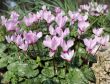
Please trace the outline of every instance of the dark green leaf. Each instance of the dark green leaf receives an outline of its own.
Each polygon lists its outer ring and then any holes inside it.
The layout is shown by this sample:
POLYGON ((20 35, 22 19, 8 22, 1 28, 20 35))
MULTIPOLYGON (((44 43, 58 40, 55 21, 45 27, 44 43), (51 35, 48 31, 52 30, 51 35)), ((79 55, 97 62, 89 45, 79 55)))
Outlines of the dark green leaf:
POLYGON ((8 57, 2 57, 4 58, 0 58, 0 68, 6 67, 8 64, 8 57))
POLYGON ((91 68, 90 68, 86 65, 82 67, 81 70, 86 78, 86 79, 90 81, 95 82, 96 80, 94 73, 91 68))
POLYGON ((11 79, 14 75, 14 73, 10 71, 8 71, 2 76, 4 77, 2 81, 2 83, 6 84, 10 82, 11 79))
POLYGON ((53 80, 47 79, 49 80, 46 80, 42 83, 45 84, 56 84, 53 80))
POLYGON ((0 53, 1 53, 6 49, 6 45, 2 43, 0 43, 0 53))
POLYGON ((89 61, 93 63, 96 63, 97 61, 96 56, 90 55, 89 54, 88 59, 89 61))
POLYGON ((61 78, 65 78, 65 69, 64 68, 60 70, 58 76, 61 78))
POLYGON ((72 68, 74 69, 70 69, 68 74, 66 75, 66 79, 68 83, 69 84, 88 84, 88 83, 87 79, 86 79, 81 71, 77 68, 72 68))
POLYGON ((42 74, 47 77, 51 77, 50 78, 54 76, 54 71, 53 67, 50 67, 46 68, 42 70, 42 74))

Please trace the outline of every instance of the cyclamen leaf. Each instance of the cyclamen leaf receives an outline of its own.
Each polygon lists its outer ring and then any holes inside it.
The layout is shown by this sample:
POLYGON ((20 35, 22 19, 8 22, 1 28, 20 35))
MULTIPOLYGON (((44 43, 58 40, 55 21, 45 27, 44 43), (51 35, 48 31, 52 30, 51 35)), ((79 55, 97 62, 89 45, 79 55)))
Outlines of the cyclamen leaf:
POLYGON ((53 80, 47 79, 49 80, 46 80, 42 83, 45 84, 56 84, 53 80))
POLYGON ((97 61, 96 56, 89 55, 88 58, 89 61, 93 63, 96 63, 97 61))
POLYGON ((58 76, 61 78, 65 78, 65 69, 61 69, 58 76))
POLYGON ((9 83, 11 79, 14 75, 14 73, 10 71, 8 71, 4 74, 3 78, 4 77, 2 81, 3 84, 9 83))
POLYGON ((68 82, 64 79, 60 79, 61 83, 62 84, 68 84, 68 82))
MULTIPOLYGON (((17 77, 13 77, 11 80, 11 83, 13 84, 17 84, 17 77)), ((14 76, 15 76, 15 75, 14 74, 14 76)))
POLYGON ((73 61, 73 64, 76 66, 80 67, 82 65, 83 61, 80 56, 76 56, 73 61))
POLYGON ((95 76, 91 68, 90 68, 86 65, 84 66, 83 66, 81 70, 86 78, 88 80, 92 82, 95 82, 96 80, 95 76))
POLYGON ((12 63, 10 63, 7 67, 8 70, 13 72, 14 73, 18 72, 17 71, 17 67, 19 63, 17 60, 16 62, 12 63))
POLYGON ((0 43, 0 53, 1 53, 6 49, 6 45, 2 43, 0 43))
POLYGON ((74 69, 70 69, 68 74, 66 75, 66 79, 68 83, 69 84, 88 84, 88 80, 86 79, 81 71, 82 70, 80 70, 77 68, 72 68, 74 69))
POLYGON ((19 64, 18 67, 18 75, 22 77, 26 76, 27 78, 34 77, 40 72, 37 70, 33 70, 31 66, 27 64, 19 64))
POLYGON ((55 84, 59 84, 60 82, 59 78, 58 77, 54 77, 53 80, 55 84))
POLYGON ((42 72, 43 75, 50 78, 54 76, 54 71, 53 67, 50 67, 43 69, 42 72))
POLYGON ((8 57, 2 57, 4 58, 0 58, 0 68, 6 67, 8 64, 8 57))

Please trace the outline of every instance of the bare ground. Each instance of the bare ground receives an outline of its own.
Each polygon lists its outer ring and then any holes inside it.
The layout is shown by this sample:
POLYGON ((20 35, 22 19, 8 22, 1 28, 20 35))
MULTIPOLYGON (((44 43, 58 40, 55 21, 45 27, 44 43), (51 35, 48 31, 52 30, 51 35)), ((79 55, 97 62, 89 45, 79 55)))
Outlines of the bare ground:
POLYGON ((95 74, 96 78, 96 84, 110 84, 110 44, 109 42, 108 47, 106 50, 102 49, 102 50, 97 52, 97 63, 94 63, 92 67, 93 70, 95 74))

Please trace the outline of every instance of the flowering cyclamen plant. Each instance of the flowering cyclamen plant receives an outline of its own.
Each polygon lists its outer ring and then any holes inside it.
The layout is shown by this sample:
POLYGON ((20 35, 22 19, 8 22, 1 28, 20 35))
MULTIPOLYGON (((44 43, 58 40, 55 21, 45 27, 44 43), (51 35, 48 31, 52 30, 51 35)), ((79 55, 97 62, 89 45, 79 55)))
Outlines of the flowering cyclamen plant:
MULTIPOLYGON (((93 27, 94 23, 91 23, 89 16, 100 16, 101 13, 107 14, 107 6, 105 5, 99 5, 96 3, 91 3, 88 5, 81 5, 79 11, 73 11, 75 12, 68 10, 68 11, 67 15, 60 7, 56 7, 54 12, 46 8, 46 6, 43 6, 40 10, 35 13, 32 13, 32 12, 22 18, 19 19, 20 16, 21 15, 14 11, 12 12, 11 13, 9 18, 5 18, 5 16, 1 16, 1 20, 2 26, 4 26, 6 30, 7 34, 5 37, 7 42, 11 44, 13 44, 17 46, 18 50, 20 50, 30 57, 29 53, 36 55, 38 57, 35 59, 38 59, 39 54, 41 58, 40 57, 41 61, 44 57, 48 57, 47 56, 53 60, 54 74, 55 76, 57 73, 57 69, 60 68, 56 66, 59 62, 56 61, 61 60, 61 61, 61 63, 59 65, 65 61, 62 61, 63 60, 67 61, 63 67, 65 67, 65 73, 68 73, 69 69, 68 66, 66 65, 77 66, 78 68, 83 67, 84 67, 83 64, 88 66, 89 62, 93 63, 94 61, 90 59, 91 55, 94 57, 99 49, 105 47, 106 48, 109 41, 109 35, 104 34, 105 27, 99 25, 94 26, 93 27), (86 59, 88 63, 84 63, 86 59), (84 10, 87 12, 82 12, 84 10), (34 50, 34 54, 33 52, 34 50), (48 55, 47 53, 48 51, 48 55)), ((42 72, 44 76, 45 71, 43 72, 41 65, 38 66, 42 69, 41 74, 42 72)), ((49 61, 51 66, 51 60, 48 59, 47 61, 49 61)))
MULTIPOLYGON (((83 39, 79 37, 84 34, 87 31, 90 24, 88 20, 88 16, 87 14, 83 15, 79 12, 75 12, 69 11, 68 13, 70 17, 66 16, 60 8, 56 8, 55 11, 56 15, 52 14, 51 11, 47 10, 45 5, 44 7, 43 5, 42 10, 41 10, 35 14, 36 13, 29 13, 28 16, 24 16, 23 20, 19 21, 19 19, 18 19, 20 15, 14 11, 11 14, 10 18, 8 19, 7 19, 3 16, 1 16, 2 21, 2 25, 4 25, 5 26, 7 31, 12 32, 10 31, 15 31, 13 32, 15 33, 10 36, 6 36, 6 39, 8 43, 13 42, 21 49, 25 51, 29 50, 28 49, 28 46, 32 44, 32 45, 36 43, 39 38, 41 38, 43 33, 42 32, 38 32, 32 31, 31 30, 27 32, 25 30, 21 30, 20 25, 24 22, 27 27, 29 27, 33 24, 43 20, 46 21, 47 24, 49 28, 46 29, 48 30, 50 35, 46 35, 46 36, 43 42, 44 46, 49 48, 50 50, 50 54, 49 52, 50 57, 53 57, 58 49, 56 48, 60 47, 62 48, 61 57, 66 60, 70 61, 74 55, 74 49, 70 50, 69 48, 73 46, 75 40, 75 38, 73 38, 74 40, 70 39, 66 40, 64 39, 66 38, 70 35, 70 31, 71 29, 67 27, 73 26, 77 21, 78 27, 77 31, 78 33, 78 39, 79 39, 83 40, 83 39), (68 26, 66 27, 66 23, 69 22, 70 22, 70 25, 67 25, 68 26), (54 23, 54 20, 56 24, 55 25, 51 24, 54 23)), ((89 53, 93 54, 97 51, 98 47, 98 45, 102 45, 102 46, 106 45, 109 40, 109 36, 104 36, 106 37, 101 36, 101 32, 102 33, 104 28, 94 28, 93 31, 95 39, 91 38, 89 39, 85 38, 84 41, 85 46, 87 47, 86 49, 89 53)), ((104 8, 103 10, 105 10, 104 8)))

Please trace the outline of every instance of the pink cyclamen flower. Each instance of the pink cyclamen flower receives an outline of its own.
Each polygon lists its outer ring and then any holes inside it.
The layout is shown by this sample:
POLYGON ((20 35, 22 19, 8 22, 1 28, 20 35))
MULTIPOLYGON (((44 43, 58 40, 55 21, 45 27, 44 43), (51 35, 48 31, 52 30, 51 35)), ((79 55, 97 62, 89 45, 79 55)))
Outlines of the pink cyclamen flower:
POLYGON ((79 14, 80 16, 79 12, 75 12, 69 11, 68 13, 70 17, 71 21, 70 20, 71 24, 75 24, 73 23, 78 20, 79 14))
POLYGON ((1 24, 4 25, 6 24, 7 20, 5 17, 6 16, 1 16, 1 24))
POLYGON ((83 10, 87 11, 88 13, 90 9, 90 6, 85 4, 86 5, 80 5, 80 9, 83 10))
POLYGON ((54 35, 51 39, 51 37, 47 35, 45 38, 45 40, 43 42, 44 46, 48 47, 50 50, 49 55, 50 57, 54 56, 55 53, 57 49, 60 44, 60 38, 59 38, 55 36, 54 35))
POLYGON ((55 34, 56 36, 56 32, 53 26, 51 24, 49 27, 49 33, 54 36, 55 34))
POLYGON ((98 29, 95 28, 94 27, 93 32, 96 36, 100 36, 103 32, 103 28, 96 28, 98 29))
POLYGON ((23 21, 26 25, 26 26, 30 26, 35 22, 39 20, 40 16, 38 14, 30 13, 29 12, 28 17, 26 16, 24 16, 23 21))
POLYGON ((53 22, 55 18, 54 15, 51 14, 51 11, 45 11, 44 14, 43 18, 45 19, 48 24, 52 22, 52 20, 53 22))
POLYGON ((73 46, 74 45, 74 41, 73 40, 69 40, 66 42, 65 40, 61 40, 61 46, 63 50, 64 53, 68 52, 69 48, 73 46))
POLYGON ((62 29, 59 27, 58 26, 55 30, 59 37, 63 38, 67 36, 67 34, 68 36, 70 32, 69 28, 62 29))
POLYGON ((79 35, 83 34, 87 29, 88 26, 90 25, 89 22, 81 21, 82 22, 78 22, 78 31, 79 35))
POLYGON ((97 44, 100 44, 100 41, 102 37, 95 35, 94 38, 97 42, 97 44))
POLYGON ((80 22, 84 22, 85 21, 86 22, 88 18, 88 14, 85 14, 84 16, 80 14, 79 13, 78 20, 80 22))
POLYGON ((5 26, 8 32, 9 31, 15 31, 17 26, 17 22, 12 20, 8 20, 7 22, 6 20, 5 26))
POLYGON ((31 26, 32 22, 31 22, 30 18, 26 17, 25 15, 23 19, 23 20, 26 25, 27 26, 31 26))
POLYGON ((15 20, 13 21, 17 21, 20 15, 18 13, 14 11, 12 11, 11 14, 10 19, 15 20))
POLYGON ((72 51, 68 49, 74 45, 74 44, 73 40, 68 40, 67 42, 64 40, 62 40, 60 46, 61 44, 61 46, 63 50, 63 52, 61 52, 61 57, 65 60, 69 62, 70 62, 74 54, 74 50, 73 49, 72 51))
POLYGON ((26 25, 26 26, 30 26, 35 22, 39 19, 38 18, 37 15, 33 13, 29 13, 27 18, 27 16, 24 16, 23 20, 26 25))
POLYGON ((27 51, 28 47, 28 42, 26 41, 24 42, 20 45, 19 44, 19 48, 23 50, 23 51, 27 51))
POLYGON ((15 41, 14 41, 18 47, 19 46, 22 44, 23 44, 24 40, 21 35, 17 35, 15 41))
POLYGON ((43 11, 41 10, 37 12, 37 16, 38 20, 42 20, 43 18, 43 11))
POLYGON ((38 18, 37 14, 33 13, 29 13, 29 15, 28 15, 31 23, 33 23, 37 21, 38 21, 39 18, 38 18))
POLYGON ((100 43, 102 46, 106 46, 108 44, 110 37, 109 39, 109 35, 105 35, 107 36, 101 37, 100 43))
POLYGON ((27 33, 28 32, 24 32, 23 36, 24 34, 24 38, 28 43, 29 44, 33 44, 37 42, 39 38, 43 37, 42 36, 42 32, 38 32, 38 33, 30 31, 27 33))
POLYGON ((37 12, 37 16, 38 20, 43 20, 44 18, 44 14, 47 10, 46 6, 44 5, 43 4, 42 8, 43 9, 37 12))
POLYGON ((6 39, 8 43, 10 43, 14 41, 15 41, 16 37, 17 36, 13 35, 11 36, 5 36, 6 39))
POLYGON ((51 26, 50 24, 49 29, 50 34, 54 36, 55 35, 56 35, 62 38, 67 37, 65 36, 69 35, 70 31, 69 28, 61 29, 63 28, 57 27, 54 29, 52 25, 51 26))
POLYGON ((55 7, 55 13, 58 14, 62 12, 62 9, 59 7, 55 7))
POLYGON ((62 28, 62 26, 63 28, 66 23, 68 19, 68 17, 66 16, 61 15, 63 14, 58 14, 55 19, 56 22, 58 26, 62 28))
POLYGON ((84 44, 86 45, 86 49, 89 53, 94 54, 95 54, 95 53, 97 50, 99 46, 98 44, 97 46, 97 40, 95 39, 84 39, 84 44))
POLYGON ((62 52, 61 55, 61 57, 65 60, 69 62, 71 61, 73 56, 74 56, 74 50, 70 51, 70 50, 66 53, 62 52))

